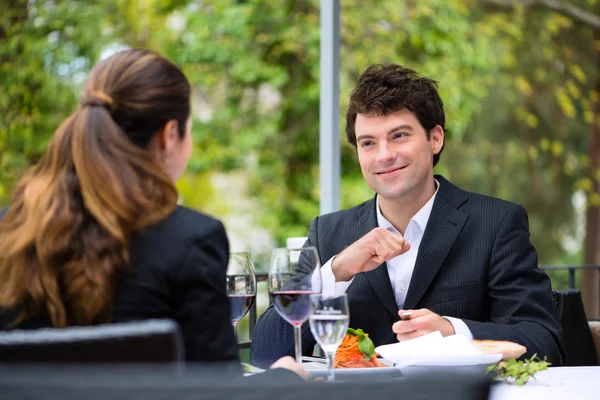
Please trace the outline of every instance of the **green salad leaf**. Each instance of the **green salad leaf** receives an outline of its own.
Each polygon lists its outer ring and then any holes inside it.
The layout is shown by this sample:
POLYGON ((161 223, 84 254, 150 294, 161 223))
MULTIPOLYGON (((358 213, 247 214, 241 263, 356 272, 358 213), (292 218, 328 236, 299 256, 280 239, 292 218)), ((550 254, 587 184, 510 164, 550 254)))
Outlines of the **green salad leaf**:
POLYGON ((374 344, 370 338, 366 335, 362 329, 356 329, 348 328, 347 333, 354 336, 359 336, 358 345, 359 351, 364 354, 366 360, 370 360, 372 356, 373 356, 375 352, 375 348, 374 344))
POLYGON ((371 339, 367 336, 361 336, 358 342, 358 347, 360 351, 364 354, 367 361, 371 359, 371 358, 375 352, 375 348, 374 344, 371 339))
POLYGON ((521 386, 527 383, 530 378, 534 378, 535 374, 540 371, 547 370, 550 363, 546 361, 546 357, 542 360, 540 360, 535 353, 531 358, 521 361, 514 359, 499 362, 499 363, 487 367, 486 372, 489 373, 495 372, 497 376, 505 381, 506 383, 521 386))

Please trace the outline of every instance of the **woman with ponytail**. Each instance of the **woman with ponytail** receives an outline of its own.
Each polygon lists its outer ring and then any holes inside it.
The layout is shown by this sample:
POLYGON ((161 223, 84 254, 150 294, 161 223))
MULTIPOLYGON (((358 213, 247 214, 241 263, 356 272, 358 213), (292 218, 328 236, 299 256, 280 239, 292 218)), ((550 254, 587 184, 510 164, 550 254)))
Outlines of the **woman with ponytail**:
POLYGON ((142 50, 126 50, 113 55, 95 66, 85 84, 78 109, 61 124, 54 134, 43 157, 18 183, 10 207, 4 211, 0 221, 0 330, 74 326, 157 318, 170 318, 179 323, 184 337, 187 359, 199 361, 238 360, 238 348, 230 322, 229 301, 224 287, 229 250, 224 226, 217 220, 177 205, 178 196, 174 183, 184 171, 191 153, 190 84, 180 69, 169 60, 153 52, 142 50))

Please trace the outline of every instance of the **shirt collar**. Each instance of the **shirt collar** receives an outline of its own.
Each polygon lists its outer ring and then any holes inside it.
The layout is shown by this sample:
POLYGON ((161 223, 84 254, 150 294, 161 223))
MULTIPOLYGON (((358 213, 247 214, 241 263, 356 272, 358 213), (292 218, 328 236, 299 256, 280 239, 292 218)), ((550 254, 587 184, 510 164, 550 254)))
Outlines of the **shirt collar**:
MULTIPOLYGON (((433 195, 421 209, 413 216, 409 222, 414 221, 420 228, 422 233, 424 232, 431 213, 437 192, 439 191, 440 183, 434 178, 436 186, 436 190, 433 195)), ((379 201, 379 195, 376 198, 376 204, 377 222, 379 227, 386 229, 393 229, 393 231, 398 232, 398 231, 382 214, 380 210, 379 201)))

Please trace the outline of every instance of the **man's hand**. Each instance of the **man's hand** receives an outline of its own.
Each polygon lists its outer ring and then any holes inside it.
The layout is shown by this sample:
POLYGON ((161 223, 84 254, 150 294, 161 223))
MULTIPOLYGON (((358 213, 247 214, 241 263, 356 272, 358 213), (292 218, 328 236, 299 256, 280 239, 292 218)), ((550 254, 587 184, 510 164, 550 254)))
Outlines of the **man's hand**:
POLYGON ((402 316, 403 313, 410 312, 411 314, 410 319, 406 320, 406 319, 394 323, 392 327, 393 332, 396 333, 398 341, 403 341, 415 338, 439 330, 444 337, 452 335, 455 333, 453 325, 446 319, 428 309, 420 309, 416 310, 400 310, 398 315, 402 316))
POLYGON ((357 273, 370 271, 376 268, 383 263, 392 259, 406 252, 410 249, 410 245, 406 242, 402 236, 391 232, 385 229, 377 227, 348 247, 334 258, 332 265, 332 271, 337 281, 348 281, 357 273))

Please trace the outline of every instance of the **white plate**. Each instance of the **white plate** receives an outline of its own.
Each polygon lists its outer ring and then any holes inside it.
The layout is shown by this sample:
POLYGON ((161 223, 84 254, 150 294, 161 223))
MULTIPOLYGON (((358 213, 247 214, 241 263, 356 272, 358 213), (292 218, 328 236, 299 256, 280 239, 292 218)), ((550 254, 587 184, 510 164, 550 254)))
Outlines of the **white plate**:
POLYGON ((411 365, 418 366, 466 366, 489 365, 496 363, 501 360, 503 354, 485 354, 481 355, 457 356, 424 356, 412 357, 401 360, 397 360, 397 367, 401 365, 402 367, 411 365))
MULTIPOLYGON (((393 362, 382 358, 377 359, 383 364, 389 365, 386 367, 382 367, 374 368, 376 367, 362 368, 339 368, 334 371, 369 371, 386 369, 393 368, 393 362)), ((306 370, 326 370, 326 362, 303 362, 302 366, 303 365, 306 370)))
MULTIPOLYGON (((367 381, 371 382, 376 381, 386 381, 400 378, 403 376, 399 368, 391 367, 354 368, 343 368, 335 369, 335 381, 367 381)), ((327 374, 326 368, 326 364, 319 362, 307 362, 302 364, 304 365, 306 371, 311 374, 314 378, 326 378, 327 374)), ((380 359, 381 362, 389 361, 380 359)))

